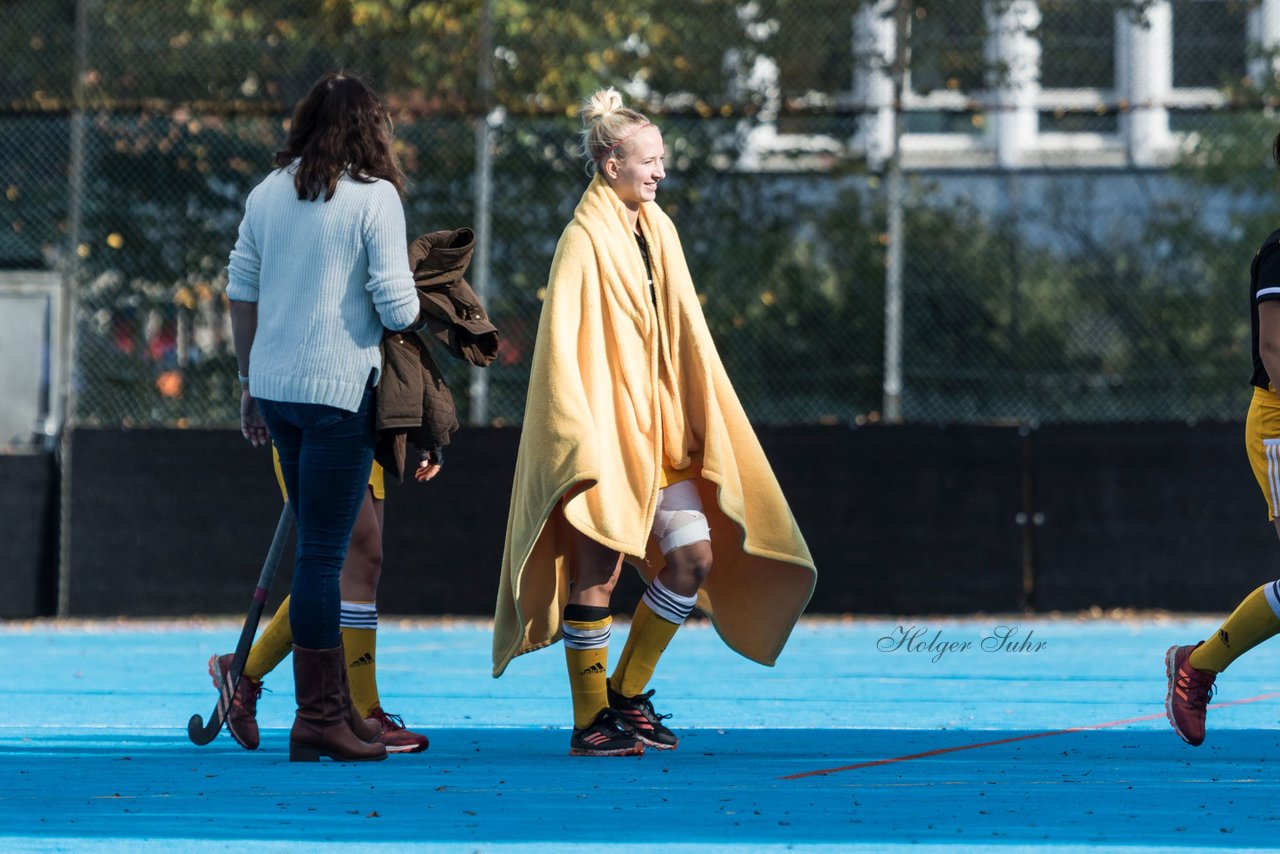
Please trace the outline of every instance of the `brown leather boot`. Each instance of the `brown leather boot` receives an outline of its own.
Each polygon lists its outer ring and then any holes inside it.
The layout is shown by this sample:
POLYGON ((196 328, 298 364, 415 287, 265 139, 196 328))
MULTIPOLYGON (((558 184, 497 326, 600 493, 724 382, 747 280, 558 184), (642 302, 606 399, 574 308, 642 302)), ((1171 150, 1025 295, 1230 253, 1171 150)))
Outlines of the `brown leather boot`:
POLYGON ((340 640, 340 646, 343 650, 342 689, 348 723, 354 734, 363 741, 369 744, 379 743, 381 739, 382 729, 376 721, 367 720, 360 715, 351 699, 348 674, 345 664, 346 660, 345 650, 340 640))
POLYGON ((341 647, 324 650, 307 649, 294 645, 293 658, 297 712, 290 734, 290 761, 299 762, 317 761, 323 756, 342 762, 381 760, 386 758, 386 748, 380 744, 369 744, 356 737, 347 721, 350 703, 345 691, 345 664, 341 647))

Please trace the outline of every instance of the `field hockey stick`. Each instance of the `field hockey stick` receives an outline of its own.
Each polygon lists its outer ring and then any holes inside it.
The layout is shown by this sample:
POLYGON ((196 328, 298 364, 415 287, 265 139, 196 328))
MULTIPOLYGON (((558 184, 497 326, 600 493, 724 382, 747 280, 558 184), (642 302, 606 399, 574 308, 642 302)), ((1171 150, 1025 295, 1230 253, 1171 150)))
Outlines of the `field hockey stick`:
POLYGON ((293 526, 294 518, 290 503, 285 503, 274 536, 263 564, 261 572, 237 646, 225 682, 221 675, 221 669, 215 666, 211 669, 219 694, 217 703, 206 725, 199 714, 192 715, 188 723, 188 735, 193 744, 202 745, 210 743, 217 735, 221 729, 236 691, 241 674, 249 653, 271 585, 293 526))

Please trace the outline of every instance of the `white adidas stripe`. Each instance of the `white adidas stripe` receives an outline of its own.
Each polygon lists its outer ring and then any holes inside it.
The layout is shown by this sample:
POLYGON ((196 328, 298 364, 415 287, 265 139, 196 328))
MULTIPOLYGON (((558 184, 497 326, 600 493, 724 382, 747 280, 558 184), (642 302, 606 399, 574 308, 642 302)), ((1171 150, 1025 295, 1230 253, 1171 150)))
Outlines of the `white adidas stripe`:
POLYGON ((1270 491, 1271 503, 1274 512, 1280 508, 1280 464, 1280 440, 1263 440, 1267 461, 1267 478, 1270 491))

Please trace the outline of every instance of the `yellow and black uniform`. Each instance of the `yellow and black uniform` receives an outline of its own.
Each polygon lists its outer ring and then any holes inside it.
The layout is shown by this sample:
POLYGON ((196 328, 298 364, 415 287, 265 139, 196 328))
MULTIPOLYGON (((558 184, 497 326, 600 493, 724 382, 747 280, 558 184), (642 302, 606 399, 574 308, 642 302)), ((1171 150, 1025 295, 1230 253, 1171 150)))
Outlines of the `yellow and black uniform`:
POLYGON ((1258 306, 1263 301, 1280 300, 1280 229, 1270 235, 1256 254, 1251 266, 1251 327, 1253 372, 1251 381, 1254 390, 1246 421, 1246 446, 1251 466, 1267 502, 1269 519, 1275 519, 1280 508, 1280 399, 1262 361, 1260 353, 1260 326, 1258 306))
MULTIPOLYGON (((1268 237, 1254 257, 1251 267, 1250 284, 1251 333, 1253 370, 1251 382, 1254 387, 1246 421, 1246 448, 1251 467, 1267 502, 1269 519, 1274 520, 1280 507, 1280 399, 1260 356, 1260 323, 1258 306, 1262 302, 1280 299, 1280 229, 1268 237)), ((1217 631, 1188 655, 1188 663, 1195 669, 1217 674, 1222 671, 1239 656, 1280 632, 1280 581, 1272 581, 1257 588, 1244 599, 1217 631)))

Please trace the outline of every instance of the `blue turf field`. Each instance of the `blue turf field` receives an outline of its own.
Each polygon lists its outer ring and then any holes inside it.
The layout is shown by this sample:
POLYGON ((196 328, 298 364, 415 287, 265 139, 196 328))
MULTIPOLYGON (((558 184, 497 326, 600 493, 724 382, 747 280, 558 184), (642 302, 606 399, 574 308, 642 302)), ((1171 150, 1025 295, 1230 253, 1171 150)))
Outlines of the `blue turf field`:
POLYGON ((706 625, 690 625, 677 636, 654 681, 656 703, 683 738, 680 749, 622 760, 567 757, 569 702, 559 646, 517 659, 500 681, 489 677, 489 628, 472 622, 400 622, 383 617, 378 672, 385 707, 431 735, 431 750, 370 765, 290 765, 286 760, 293 684, 287 664, 270 677, 259 708, 264 746, 251 754, 223 735, 206 748, 189 744, 184 727, 191 713, 208 714, 215 699, 204 665, 211 653, 230 649, 240 629, 234 621, 0 624, 7 676, 0 685, 0 851, 281 850, 587 851, 607 844, 698 851, 736 850, 941 851, 1244 849, 1274 846, 1280 837, 1280 726, 1280 646, 1280 640, 1254 650, 1220 679, 1220 707, 1210 711, 1208 741, 1198 749, 1181 744, 1163 720, 1163 652, 1170 643, 1196 641, 1217 625, 1217 619, 1146 618, 1101 620, 1011 618, 817 621, 802 622, 776 668, 761 668, 729 652, 706 625), (983 651, 998 625, 1015 626, 1025 649, 983 651), (901 646, 899 627, 925 630, 901 646))

